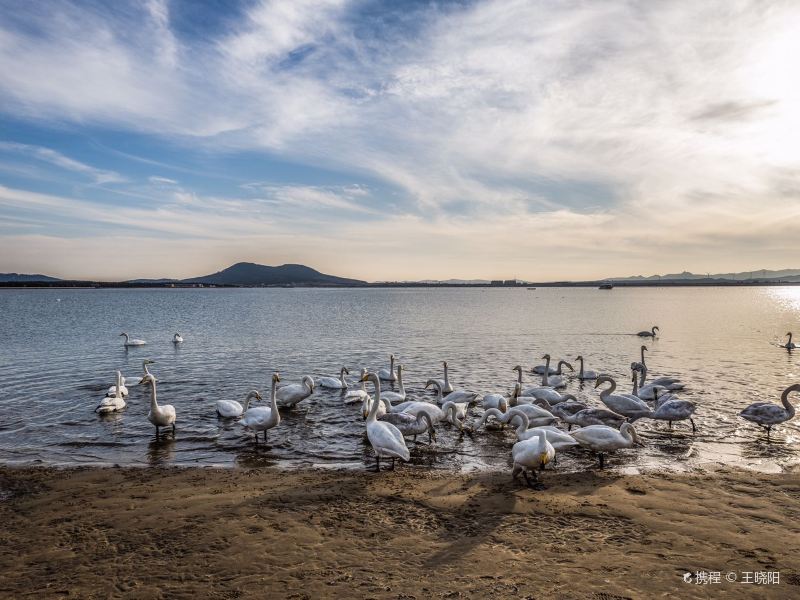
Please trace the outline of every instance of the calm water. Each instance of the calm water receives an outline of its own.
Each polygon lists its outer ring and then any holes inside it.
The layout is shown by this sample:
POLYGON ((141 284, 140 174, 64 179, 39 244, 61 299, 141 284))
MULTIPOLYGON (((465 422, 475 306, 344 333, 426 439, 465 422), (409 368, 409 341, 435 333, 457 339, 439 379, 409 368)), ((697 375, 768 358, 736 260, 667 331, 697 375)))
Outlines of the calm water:
MULTIPOLYGON (((390 351, 402 358, 409 395, 424 397, 424 381, 431 376, 441 377, 440 360, 448 359, 454 386, 484 392, 508 391, 514 383, 513 365, 533 366, 545 352, 570 359, 582 353, 588 368, 613 374, 628 388, 628 364, 637 358, 641 340, 630 333, 658 324, 663 336, 648 343, 650 376, 676 375, 689 385, 681 397, 698 402, 696 435, 685 422, 668 435, 665 423, 642 420, 636 424, 648 447, 618 452, 610 463, 625 472, 651 468, 692 469, 712 464, 732 464, 765 470, 785 470, 800 460, 798 424, 778 426, 768 444, 759 429, 735 416, 745 405, 758 400, 777 401, 784 386, 800 381, 800 350, 792 354, 777 347, 783 333, 794 328, 800 333, 800 287, 718 289, 550 289, 254 290, 2 290, 0 299, 0 462, 63 464, 302 465, 363 467, 372 458, 357 405, 345 405, 337 392, 321 390, 283 416, 282 424, 270 433, 270 448, 257 448, 238 424, 217 419, 213 405, 220 398, 241 400, 252 387, 268 395, 271 372, 279 370, 284 381, 336 374, 343 363, 355 375, 362 365, 374 370, 386 365, 390 351), (148 420, 149 390, 132 386, 126 410, 104 418, 92 412, 119 369, 127 376, 139 374, 143 358, 154 358, 160 402, 174 404, 178 412, 178 436, 157 441, 148 420), (125 350, 118 335, 121 330, 148 341, 147 346, 125 350), (177 347, 170 342, 175 330, 187 340, 177 347)), ((462 436, 442 425, 436 446, 410 444, 413 466, 458 469, 508 469, 512 433, 483 432, 462 436)), ((559 470, 585 469, 595 464, 589 452, 573 451, 560 454, 559 470)), ((571 382, 568 391, 601 407, 594 388, 571 382)))

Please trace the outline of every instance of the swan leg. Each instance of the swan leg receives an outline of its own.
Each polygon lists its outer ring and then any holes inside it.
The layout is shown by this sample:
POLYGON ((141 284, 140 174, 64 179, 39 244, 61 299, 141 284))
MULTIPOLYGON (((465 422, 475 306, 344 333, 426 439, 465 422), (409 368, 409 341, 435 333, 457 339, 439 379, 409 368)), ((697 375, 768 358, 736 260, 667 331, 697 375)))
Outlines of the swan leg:
POLYGON ((395 457, 392 457, 391 460, 391 466, 389 470, 392 471, 394 471, 395 467, 395 457))
POLYGON ((598 455, 599 459, 599 464, 601 469, 605 468, 604 467, 604 457, 603 453, 599 453, 598 455))
POLYGON ((264 433, 264 440, 266 444, 267 441, 267 430, 265 429, 263 433, 264 433))
POLYGON ((172 430, 173 436, 175 435, 176 431, 176 425, 174 422, 172 425, 172 430))
POLYGON ((376 467, 375 471, 378 472, 380 472, 380 458, 377 454, 376 457, 376 467))
POLYGON ((669 427, 669 429, 672 429, 672 421, 668 421, 669 427))
POLYGON ((767 439, 769 439, 771 431, 771 429, 772 425, 768 425, 766 429, 767 431, 767 439))
POLYGON ((692 426, 692 431, 695 432, 696 432, 696 426, 692 418, 690 416, 689 420, 692 426))
POLYGON ((156 425, 156 437, 157 441, 159 439, 159 435, 160 431, 159 432, 159 427, 160 426, 156 425))

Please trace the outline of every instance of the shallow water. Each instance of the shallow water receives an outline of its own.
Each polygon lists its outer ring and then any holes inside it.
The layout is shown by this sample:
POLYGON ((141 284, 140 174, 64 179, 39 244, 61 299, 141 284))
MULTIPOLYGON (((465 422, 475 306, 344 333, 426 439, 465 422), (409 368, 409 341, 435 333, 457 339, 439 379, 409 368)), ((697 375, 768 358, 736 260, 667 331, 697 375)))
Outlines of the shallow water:
MULTIPOLYGON (((656 468, 685 470, 730 464, 768 471, 787 470, 800 460, 798 423, 777 426, 769 443, 759 429, 736 416, 745 405, 757 401, 777 401, 783 388, 800 380, 800 351, 790 353, 778 347, 782 335, 797 324, 800 313, 800 287, 765 288, 561 289, 348 289, 0 290, 0 462, 57 464, 319 466, 362 468, 373 461, 358 405, 344 405, 338 392, 320 390, 283 416, 282 424, 270 433, 269 445, 257 447, 237 423, 218 419, 213 406, 219 398, 242 400, 249 389, 259 389, 267 398, 271 373, 278 370, 285 382, 299 381, 301 375, 334 375, 346 364, 354 381, 361 366, 377 369, 387 365, 390 351, 400 357, 410 396, 433 396, 422 388, 429 377, 441 377, 441 360, 448 360, 454 386, 483 393, 509 391, 514 382, 513 365, 534 366, 545 352, 570 360, 582 353, 587 368, 616 375, 622 389, 629 386, 628 368, 643 340, 631 334, 657 323, 663 335, 648 344, 650 376, 674 375, 688 384, 681 397, 698 403, 696 435, 686 421, 670 432, 665 423, 642 420, 635 424, 647 447, 617 452, 608 463, 627 473, 656 468), (157 439, 147 417, 150 390, 132 386, 126 410, 103 418, 92 412, 119 369, 128 377, 140 374, 143 358, 155 359, 159 402, 175 404, 178 414, 178 434, 157 439), (124 349, 120 331, 149 341, 145 347, 124 349), (177 347, 170 342, 176 330, 187 340, 177 347)), ((436 446, 410 443, 413 466, 464 470, 509 468, 511 433, 492 431, 461 435, 450 426, 440 426, 436 446)), ((586 469, 595 464, 592 454, 579 450, 559 454, 559 470, 586 469)), ((570 381, 568 391, 601 407, 594 387, 570 381)))

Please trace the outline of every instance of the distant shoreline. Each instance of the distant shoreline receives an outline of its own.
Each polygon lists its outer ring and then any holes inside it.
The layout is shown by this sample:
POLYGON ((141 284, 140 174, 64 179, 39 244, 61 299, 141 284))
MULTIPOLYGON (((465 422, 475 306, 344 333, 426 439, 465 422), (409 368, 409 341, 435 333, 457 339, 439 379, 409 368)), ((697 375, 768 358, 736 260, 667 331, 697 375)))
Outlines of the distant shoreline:
POLYGON ((602 285, 611 284, 613 288, 668 287, 735 287, 796 286, 800 285, 800 281, 750 280, 742 281, 734 280, 662 280, 660 281, 624 281, 620 282, 598 281, 576 282, 547 282, 523 283, 514 285, 441 283, 400 282, 394 283, 390 282, 372 283, 357 285, 307 284, 302 283, 290 284, 243 285, 231 284, 137 283, 115 282, 71 282, 67 281, 49 282, 0 282, 0 289, 176 289, 287 288, 365 289, 376 288, 474 288, 497 289, 560 288, 598 288, 602 285))

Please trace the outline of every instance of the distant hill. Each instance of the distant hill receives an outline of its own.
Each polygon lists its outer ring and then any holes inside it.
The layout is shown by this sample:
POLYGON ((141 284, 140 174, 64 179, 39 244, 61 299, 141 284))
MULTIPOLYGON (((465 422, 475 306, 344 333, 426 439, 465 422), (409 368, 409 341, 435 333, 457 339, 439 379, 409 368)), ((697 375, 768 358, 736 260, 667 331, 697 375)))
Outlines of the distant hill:
POLYGON ((0 282, 5 283, 13 283, 20 282, 18 283, 39 282, 52 282, 61 281, 60 279, 39 274, 30 274, 8 273, 0 273, 0 282))
POLYGON ((779 279, 785 281, 800 281, 800 269, 785 269, 781 270, 758 270, 733 273, 705 274, 697 274, 686 271, 677 274, 673 274, 642 276, 640 275, 628 277, 607 278, 605 281, 649 281, 668 280, 672 281, 685 280, 718 279, 732 281, 761 280, 779 279))
POLYGON ((141 284, 148 285, 161 284, 176 283, 181 280, 166 278, 160 278, 158 279, 137 279, 125 281, 124 283, 129 284, 141 284))
POLYGON ((241 262, 214 274, 182 280, 181 283, 198 283, 220 285, 337 285, 345 286, 366 285, 364 281, 327 275, 306 266, 297 264, 288 264, 277 266, 270 266, 241 262))

